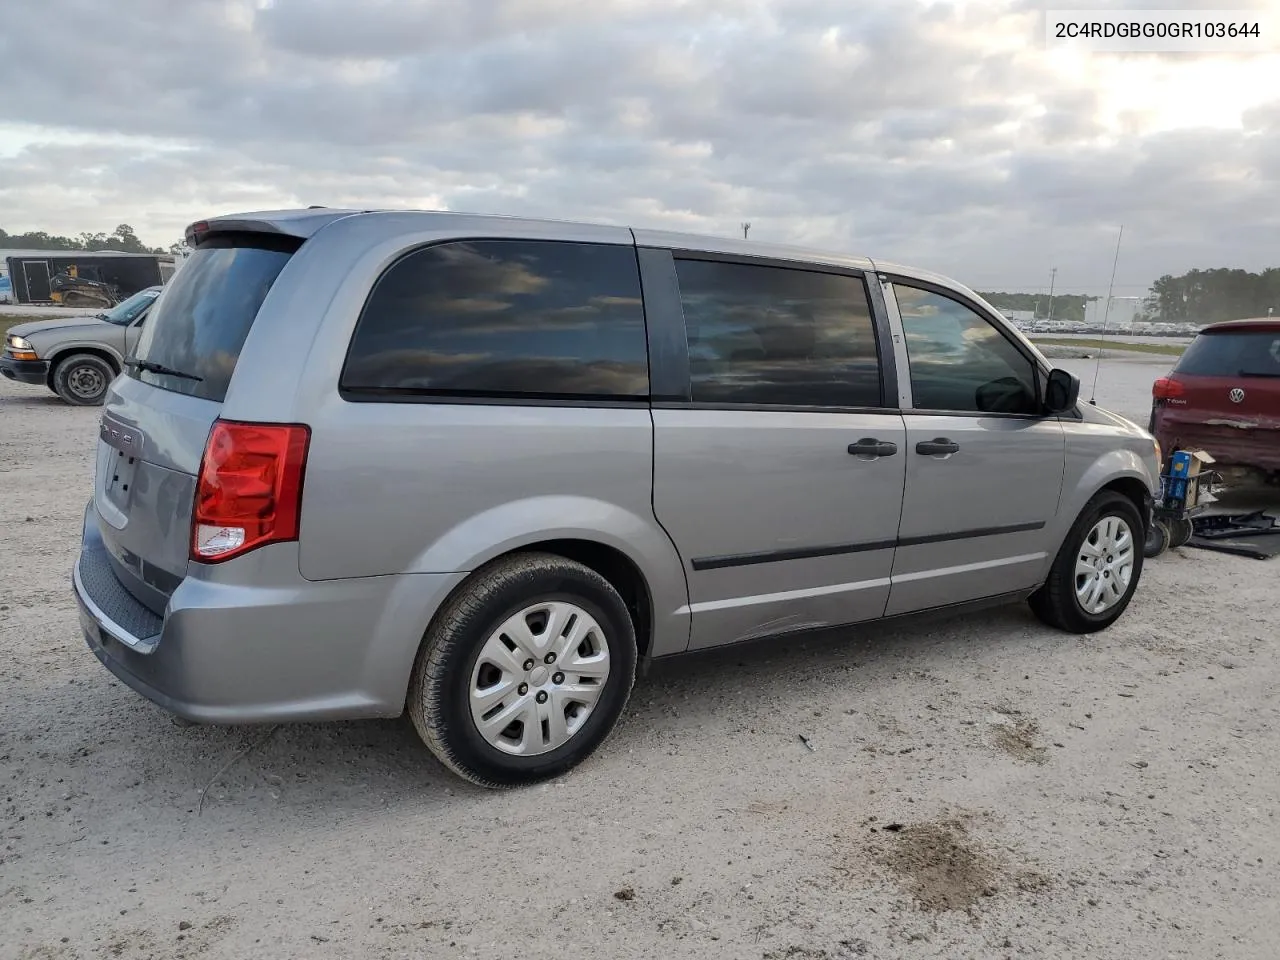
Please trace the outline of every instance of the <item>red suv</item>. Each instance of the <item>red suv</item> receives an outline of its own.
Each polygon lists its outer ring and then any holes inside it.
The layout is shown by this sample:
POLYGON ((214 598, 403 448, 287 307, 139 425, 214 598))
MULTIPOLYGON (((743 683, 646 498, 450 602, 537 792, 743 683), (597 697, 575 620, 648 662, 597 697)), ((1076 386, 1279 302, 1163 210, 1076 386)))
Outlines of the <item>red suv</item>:
POLYGON ((1256 319, 1220 323, 1204 328, 1185 352, 1169 376, 1156 381, 1153 387, 1153 408, 1150 429, 1167 453, 1177 449, 1205 449, 1222 465, 1246 466, 1268 471, 1280 471, 1280 320, 1256 319))

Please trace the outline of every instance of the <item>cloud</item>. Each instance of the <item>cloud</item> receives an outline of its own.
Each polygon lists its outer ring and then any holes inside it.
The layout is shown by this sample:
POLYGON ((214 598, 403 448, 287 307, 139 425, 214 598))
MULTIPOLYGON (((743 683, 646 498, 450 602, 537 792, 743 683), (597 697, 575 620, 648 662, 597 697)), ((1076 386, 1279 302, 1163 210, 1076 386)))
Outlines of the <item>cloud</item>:
POLYGON ((1194 68, 1201 106, 1165 88, 1194 69, 1185 58, 1075 58, 1045 49, 1039 4, 815 0, 309 0, 142 0, 46 0, 7 8, 0 57, 8 127, 0 127, 0 227, 76 233, 130 222, 149 243, 168 245, 192 219, 235 210, 309 204, 449 208, 735 234, 749 220, 752 237, 819 246, 930 267, 984 289, 1033 289, 1059 266, 1059 290, 1105 288, 1116 227, 1127 224, 1119 285, 1134 293, 1161 273, 1222 264, 1256 269, 1274 263, 1280 208, 1272 202, 1280 176, 1280 57, 1206 61, 1194 68))

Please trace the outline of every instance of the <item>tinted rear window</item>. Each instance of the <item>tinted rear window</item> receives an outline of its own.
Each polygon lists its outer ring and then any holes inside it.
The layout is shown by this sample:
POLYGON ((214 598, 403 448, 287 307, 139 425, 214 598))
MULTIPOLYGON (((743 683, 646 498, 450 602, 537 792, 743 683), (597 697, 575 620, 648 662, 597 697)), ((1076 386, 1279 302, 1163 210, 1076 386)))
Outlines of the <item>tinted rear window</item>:
POLYGON ((1226 377, 1255 376, 1280 377, 1280 331, 1233 331, 1217 333, 1203 333, 1190 345, 1175 368, 1175 372, 1190 375, 1226 377))
POLYGON ((134 367, 129 374, 142 381, 170 391, 222 402, 243 345, 265 296, 301 241, 288 238, 211 238, 194 251, 170 281, 144 325, 135 353, 136 359, 191 375, 186 377, 134 367))
POLYGON ((534 399, 639 399, 648 394, 647 348, 637 259, 633 247, 550 241, 478 240, 439 244, 411 252, 392 266, 378 281, 359 320, 341 380, 344 395, 354 400, 435 397, 534 399))

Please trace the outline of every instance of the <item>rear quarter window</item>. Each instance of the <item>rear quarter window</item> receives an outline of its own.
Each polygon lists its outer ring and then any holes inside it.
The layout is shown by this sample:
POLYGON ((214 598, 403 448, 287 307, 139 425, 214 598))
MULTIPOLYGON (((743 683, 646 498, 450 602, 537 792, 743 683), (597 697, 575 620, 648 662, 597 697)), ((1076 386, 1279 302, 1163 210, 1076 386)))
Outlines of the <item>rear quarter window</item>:
POLYGON ((633 247, 556 241, 472 240, 438 244, 408 253, 388 269, 375 286, 357 324, 339 386, 347 400, 411 400, 436 397, 549 400, 645 399, 649 388, 647 349, 637 258, 633 247))
POLYGON ((1280 377, 1280 330, 1256 331, 1228 331, 1201 333, 1188 348, 1175 368, 1176 373, 1197 376, 1232 377, 1251 376, 1280 377))
POLYGON ((301 242, 297 239, 262 236, 209 238, 196 249, 176 272, 149 313, 134 355, 138 360, 178 372, 161 373, 134 365, 129 375, 165 390, 223 402, 243 345, 266 295, 301 242))

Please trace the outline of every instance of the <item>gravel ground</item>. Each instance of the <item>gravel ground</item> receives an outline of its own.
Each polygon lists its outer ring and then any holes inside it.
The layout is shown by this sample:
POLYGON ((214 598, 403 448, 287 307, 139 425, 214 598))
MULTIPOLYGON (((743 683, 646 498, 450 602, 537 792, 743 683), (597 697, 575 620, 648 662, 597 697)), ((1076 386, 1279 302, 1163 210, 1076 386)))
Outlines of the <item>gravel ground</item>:
POLYGON ((468 788, 435 765, 404 720, 256 729, 182 728, 106 674, 79 637, 68 581, 90 479, 96 411, 67 408, 43 392, 0 382, 0 958, 484 957, 843 958, 1168 957, 1273 959, 1280 914, 1278 627, 1275 563, 1179 550, 1152 562, 1131 611, 1107 634, 1079 639, 1046 630, 1021 608, 723 652, 661 667, 639 682, 623 724, 597 757, 554 785, 493 794, 468 788))

